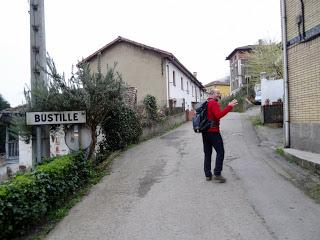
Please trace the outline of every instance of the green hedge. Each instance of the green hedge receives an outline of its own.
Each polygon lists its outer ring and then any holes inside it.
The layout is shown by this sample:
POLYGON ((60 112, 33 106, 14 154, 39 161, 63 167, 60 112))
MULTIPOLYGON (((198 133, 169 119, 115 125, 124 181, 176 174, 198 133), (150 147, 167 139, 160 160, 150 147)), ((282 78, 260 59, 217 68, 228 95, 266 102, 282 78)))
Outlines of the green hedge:
POLYGON ((16 176, 12 179, 1 184, 0 187, 0 239, 9 239, 16 236, 24 235, 31 227, 40 222, 44 218, 46 213, 50 210, 61 204, 83 184, 88 181, 90 174, 90 166, 81 152, 76 154, 54 158, 47 162, 39 166, 31 173, 16 176))

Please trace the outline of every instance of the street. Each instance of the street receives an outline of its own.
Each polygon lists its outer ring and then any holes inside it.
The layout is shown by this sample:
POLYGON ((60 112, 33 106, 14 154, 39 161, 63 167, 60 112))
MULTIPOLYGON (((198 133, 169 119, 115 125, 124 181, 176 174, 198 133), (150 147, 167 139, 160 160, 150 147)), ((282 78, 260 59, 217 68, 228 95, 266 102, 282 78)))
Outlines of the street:
MULTIPOLYGON (((225 143, 225 158, 223 175, 227 178, 227 182, 223 184, 205 181, 203 170, 203 154, 201 134, 193 133, 191 122, 184 124, 178 128, 162 136, 144 142, 128 150, 114 161, 110 174, 103 178, 101 182, 92 188, 89 195, 73 208, 70 212, 46 238, 50 240, 57 239, 109 239, 116 240, 135 239, 172 240, 176 239, 191 240, 205 239, 256 240, 274 239, 303 240, 320 240, 319 222, 320 218, 320 207, 284 177, 285 173, 276 163, 276 158, 262 147, 251 123, 247 120, 248 114, 230 113, 221 122, 222 135, 225 143)), ((215 154, 213 154, 213 168, 215 154)))

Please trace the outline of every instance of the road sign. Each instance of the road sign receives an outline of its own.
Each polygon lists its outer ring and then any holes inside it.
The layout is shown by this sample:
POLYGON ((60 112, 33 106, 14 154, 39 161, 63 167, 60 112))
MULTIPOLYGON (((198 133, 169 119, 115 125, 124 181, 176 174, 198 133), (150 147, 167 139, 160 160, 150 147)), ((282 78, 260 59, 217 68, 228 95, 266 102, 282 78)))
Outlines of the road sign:
POLYGON ((74 125, 72 129, 71 127, 66 133, 65 138, 66 145, 72 150, 76 151, 80 149, 86 149, 90 146, 92 142, 92 138, 91 131, 88 127, 83 126, 79 127, 76 125, 74 125))
POLYGON ((29 125, 41 125, 60 124, 73 124, 86 123, 86 112, 84 111, 65 111, 63 112, 27 112, 26 115, 26 124, 29 125))

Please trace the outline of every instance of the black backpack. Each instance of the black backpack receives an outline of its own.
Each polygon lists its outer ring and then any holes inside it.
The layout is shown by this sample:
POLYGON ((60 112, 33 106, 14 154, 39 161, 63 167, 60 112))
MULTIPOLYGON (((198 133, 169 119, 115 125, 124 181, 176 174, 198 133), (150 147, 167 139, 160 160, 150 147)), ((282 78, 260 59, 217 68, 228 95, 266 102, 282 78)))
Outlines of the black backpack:
POLYGON ((194 132, 198 133, 205 132, 211 127, 214 125, 214 121, 208 120, 208 116, 207 111, 208 101, 203 101, 205 102, 198 103, 195 107, 196 113, 192 120, 193 124, 193 128, 194 132))

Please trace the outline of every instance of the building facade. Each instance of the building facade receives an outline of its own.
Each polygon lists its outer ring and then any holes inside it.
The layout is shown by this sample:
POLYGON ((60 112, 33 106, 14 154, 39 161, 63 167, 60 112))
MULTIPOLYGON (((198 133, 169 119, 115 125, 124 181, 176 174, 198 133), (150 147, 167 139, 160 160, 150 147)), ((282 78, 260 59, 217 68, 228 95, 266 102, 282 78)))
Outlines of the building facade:
POLYGON ((210 91, 217 88, 218 89, 219 89, 223 99, 223 97, 228 97, 230 94, 230 85, 229 78, 231 77, 225 77, 227 78, 216 80, 204 85, 205 88, 207 93, 210 93, 210 91))
POLYGON ((284 25, 286 32, 287 59, 288 81, 288 98, 289 122, 290 138, 289 136, 290 147, 311 152, 320 153, 320 113, 319 109, 320 97, 320 16, 320 0, 284 0, 284 12, 286 20, 284 25))
POLYGON ((148 94, 155 96, 159 106, 183 107, 190 110, 194 104, 201 101, 204 97, 204 88, 194 75, 171 53, 142 44, 122 37, 119 37, 114 40, 83 60, 82 62, 89 63, 92 72, 96 72, 99 66, 102 73, 106 74, 108 70, 116 64, 115 70, 121 74, 123 80, 128 86, 136 88, 137 92, 137 103, 141 104, 145 96, 148 94))
POLYGON ((248 83, 250 76, 247 71, 247 69, 246 65, 249 58, 250 52, 254 49, 255 45, 249 45, 247 46, 239 47, 233 50, 226 58, 226 60, 229 60, 230 70, 230 93, 233 94, 240 90, 242 86, 243 86, 248 83))

